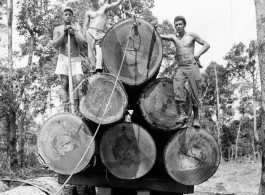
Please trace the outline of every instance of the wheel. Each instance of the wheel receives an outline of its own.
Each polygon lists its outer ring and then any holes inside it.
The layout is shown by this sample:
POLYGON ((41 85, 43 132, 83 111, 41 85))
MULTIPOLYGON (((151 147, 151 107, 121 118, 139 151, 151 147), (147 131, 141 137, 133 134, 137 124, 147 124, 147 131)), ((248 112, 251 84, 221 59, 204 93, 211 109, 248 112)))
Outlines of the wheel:
POLYGON ((78 195, 77 189, 76 186, 70 185, 66 185, 68 186, 65 186, 63 190, 64 194, 65 195, 78 195))
POLYGON ((79 185, 77 189, 78 191, 78 195, 95 195, 96 194, 95 189, 95 187, 91 186, 93 187, 90 187, 86 185, 80 185, 80 187, 79 185))

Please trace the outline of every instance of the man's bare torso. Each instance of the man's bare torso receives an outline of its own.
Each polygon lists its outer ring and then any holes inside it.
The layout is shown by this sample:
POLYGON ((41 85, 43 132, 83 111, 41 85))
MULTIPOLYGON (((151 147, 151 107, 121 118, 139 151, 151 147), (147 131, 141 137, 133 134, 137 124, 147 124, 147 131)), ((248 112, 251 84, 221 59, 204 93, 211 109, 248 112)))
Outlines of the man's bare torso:
POLYGON ((180 62, 186 61, 189 60, 193 60, 194 58, 194 50, 195 42, 194 38, 189 32, 185 32, 184 36, 182 37, 181 37, 177 35, 173 35, 172 38, 173 38, 176 49, 176 56, 175 56, 177 61, 180 62))
MULTIPOLYGON (((73 34, 72 36, 71 34, 70 39, 71 53, 71 57, 75 57, 79 56, 80 51, 79 50, 78 44, 77 44, 75 39, 73 34)), ((60 48, 59 49, 59 53, 64 54, 62 55, 68 56, 68 36, 67 34, 64 38, 63 42, 60 48)), ((60 36, 63 33, 64 29, 64 25, 59 25, 61 26, 56 27, 56 32, 57 30, 60 36)))
POLYGON ((107 17, 106 13, 107 5, 104 5, 99 8, 100 9, 93 11, 95 10, 89 10, 88 12, 88 16, 90 20, 89 27, 95 28, 101 30, 105 30, 106 28, 107 21, 107 17))

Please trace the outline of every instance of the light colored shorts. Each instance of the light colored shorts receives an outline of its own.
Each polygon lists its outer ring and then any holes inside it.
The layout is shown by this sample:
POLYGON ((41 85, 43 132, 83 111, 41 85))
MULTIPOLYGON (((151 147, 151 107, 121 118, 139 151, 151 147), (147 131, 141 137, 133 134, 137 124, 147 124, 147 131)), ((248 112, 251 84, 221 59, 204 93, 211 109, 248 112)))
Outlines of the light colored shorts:
MULTIPOLYGON (((67 75, 68 77, 68 57, 62 54, 59 54, 58 57, 57 66, 55 72, 55 74, 62 75, 67 75)), ((77 56, 79 57, 71 57, 71 63, 72 71, 72 75, 76 75, 79 74, 83 75, 83 73, 81 63, 81 57, 77 56)))

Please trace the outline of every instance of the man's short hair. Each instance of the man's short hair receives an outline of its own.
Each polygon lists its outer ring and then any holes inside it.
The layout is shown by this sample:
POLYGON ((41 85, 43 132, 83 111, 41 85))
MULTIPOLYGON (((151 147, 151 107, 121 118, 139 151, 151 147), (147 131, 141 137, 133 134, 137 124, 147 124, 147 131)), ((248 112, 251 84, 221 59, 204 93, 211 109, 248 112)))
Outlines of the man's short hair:
POLYGON ((71 7, 67 6, 63 7, 63 11, 62 9, 63 12, 68 11, 70 11, 73 15, 73 9, 71 7))
POLYGON ((182 16, 176 16, 174 20, 174 25, 176 21, 183 21, 184 25, 188 24, 186 23, 186 19, 182 16))

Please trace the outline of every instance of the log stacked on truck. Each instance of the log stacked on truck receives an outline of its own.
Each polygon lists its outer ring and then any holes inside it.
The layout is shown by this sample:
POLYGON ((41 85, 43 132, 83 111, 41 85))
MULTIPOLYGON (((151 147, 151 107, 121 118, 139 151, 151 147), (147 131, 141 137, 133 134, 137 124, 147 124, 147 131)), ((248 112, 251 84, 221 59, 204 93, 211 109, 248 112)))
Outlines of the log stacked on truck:
POLYGON ((80 104, 80 112, 85 118, 98 124, 111 124, 119 121, 123 118, 127 108, 128 102, 128 98, 123 86, 118 79, 116 83, 116 78, 111 74, 97 74, 88 78, 88 80, 85 84, 85 87, 83 87, 83 91, 86 91, 82 98, 80 104), (112 94, 112 98, 110 98, 112 94), (114 87, 115 84, 115 89, 114 87), (104 113, 104 118, 103 116, 104 113))
POLYGON ((142 88, 151 80, 155 79, 159 71, 162 60, 163 53, 162 48, 162 42, 160 37, 155 28, 151 24, 144 20, 136 17, 136 20, 126 19, 111 27, 106 34, 102 43, 102 48, 104 63, 107 71, 117 76, 121 67, 121 70, 118 79, 123 83, 129 98, 129 105, 134 107, 138 99, 142 88))
MULTIPOLYGON (((148 124, 150 128, 159 129, 167 131, 174 131, 184 125, 177 121, 179 117, 180 113, 178 107, 174 98, 173 85, 173 81, 168 78, 160 78, 151 82, 145 87, 141 93, 139 101, 139 105, 140 113, 148 124)), ((188 93, 186 96, 186 114, 189 116, 191 113, 191 108, 192 108, 190 95, 188 93)))
POLYGON ((153 139, 149 133, 143 128, 139 125, 132 123, 127 123, 123 122, 125 123, 120 123, 109 128, 104 134, 101 139, 99 149, 100 157, 102 161, 106 166, 111 173, 117 177, 123 179, 136 179, 141 177, 149 172, 153 166, 155 162, 156 158, 156 147, 153 139))
POLYGON ((48 166, 53 170, 58 173, 65 174, 71 174, 74 169, 78 163, 81 159, 86 150, 88 145, 91 144, 91 146, 75 172, 76 173, 81 171, 88 167, 91 159, 95 152, 95 141, 91 139, 93 138, 92 132, 88 125, 78 117, 72 114, 68 113, 60 113, 49 118, 43 125, 40 130, 38 137, 38 152, 41 157, 48 166))
POLYGON ((202 129, 197 129, 190 127, 179 131, 174 135, 165 148, 164 155, 164 163, 167 171, 170 176, 175 180, 183 184, 188 185, 197 185, 205 181, 213 175, 216 171, 219 165, 220 161, 220 153, 218 145, 215 139, 208 133, 202 129))
MULTIPOLYGON (((162 48, 161 39, 154 27, 142 19, 126 19, 115 25, 108 31, 103 41, 103 56, 105 65, 111 74, 92 75, 86 84, 87 92, 80 103, 80 109, 85 121, 91 121, 100 125, 100 129, 87 123, 88 129, 92 129, 93 134, 97 128, 99 132, 95 138, 96 145, 100 145, 95 153, 93 147, 85 164, 89 165, 92 153, 97 155, 97 164, 94 169, 103 171, 107 170, 117 178, 128 180, 135 180, 148 175, 155 178, 161 177, 158 171, 167 177, 185 185, 194 185, 206 181, 216 170, 219 164, 220 152, 217 144, 213 137, 204 130, 184 127, 185 123, 178 123, 179 109, 174 99, 173 84, 171 80, 166 78, 156 79, 155 77, 159 70, 162 57, 162 48), (124 115, 128 105, 133 112, 132 122, 124 121, 124 115), (121 66, 121 70, 118 83, 115 81, 121 66), (109 101, 114 84, 115 88, 113 95, 109 101), (106 108, 106 116, 102 119, 106 108)), ((192 104, 187 90, 186 107, 186 113, 190 116, 192 104)), ((50 130, 49 119, 42 128, 50 132, 56 132, 54 127, 50 130)), ((73 153, 71 157, 75 158, 76 153, 83 153, 84 149, 80 150, 72 148, 73 153)), ((74 136, 67 136, 69 143, 73 142, 74 136)), ((66 166, 69 174, 73 168, 62 162, 66 166)), ((85 142, 79 146, 87 147, 89 143, 85 142)), ((64 149, 63 153, 68 154, 68 150, 64 149)), ((61 174, 61 170, 52 168, 61 174)), ((47 140, 51 139, 44 133, 47 140)), ((77 132, 75 127, 72 132, 77 132)), ((64 131, 61 127, 60 132, 64 131)), ((70 130, 65 131, 69 134, 70 130)), ((89 174, 89 169, 86 174, 89 174)))

